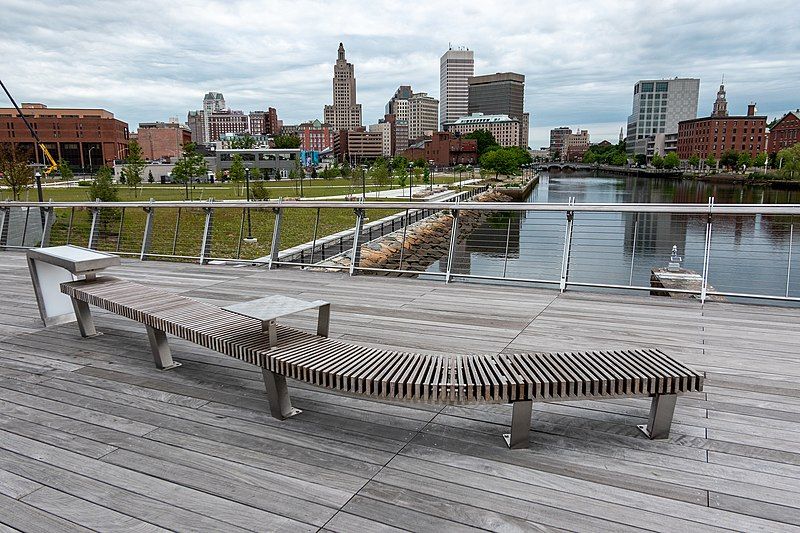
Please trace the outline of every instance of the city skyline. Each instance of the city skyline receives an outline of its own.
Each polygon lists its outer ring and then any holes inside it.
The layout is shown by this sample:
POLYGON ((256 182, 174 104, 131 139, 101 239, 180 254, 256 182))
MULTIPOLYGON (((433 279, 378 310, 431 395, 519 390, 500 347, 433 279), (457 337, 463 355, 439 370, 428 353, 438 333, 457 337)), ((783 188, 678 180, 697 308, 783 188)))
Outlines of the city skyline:
POLYGON ((589 10, 567 3, 549 4, 508 3, 503 9, 475 2, 392 5, 363 10, 358 2, 336 2, 333 10, 318 2, 295 2, 291 11, 281 10, 268 36, 241 24, 252 12, 277 9, 280 3, 232 2, 205 9, 153 2, 153 10, 126 9, 124 1, 110 16, 104 9, 88 10, 81 4, 28 3, 12 0, 0 24, 0 50, 4 57, 3 79, 20 101, 40 102, 53 107, 104 107, 132 126, 177 116, 183 121, 209 91, 223 92, 229 108, 247 110, 275 107, 284 123, 291 124, 322 118, 321 108, 330 102, 331 68, 339 41, 347 48, 347 60, 355 65, 365 126, 383 116, 383 107, 399 85, 409 84, 439 99, 439 59, 450 44, 475 51, 475 75, 509 71, 526 75, 525 110, 531 114, 530 147, 548 145, 549 130, 559 125, 589 129, 593 141, 615 140, 631 111, 631 88, 637 79, 696 77, 701 79, 697 116, 709 116, 723 73, 731 109, 744 109, 752 100, 758 103, 759 113, 774 118, 800 106, 795 88, 800 81, 796 55, 800 39, 793 30, 799 18, 791 2, 774 1, 755 11, 750 3, 736 2, 705 4, 676 2, 654 14, 641 5, 594 4, 589 10))

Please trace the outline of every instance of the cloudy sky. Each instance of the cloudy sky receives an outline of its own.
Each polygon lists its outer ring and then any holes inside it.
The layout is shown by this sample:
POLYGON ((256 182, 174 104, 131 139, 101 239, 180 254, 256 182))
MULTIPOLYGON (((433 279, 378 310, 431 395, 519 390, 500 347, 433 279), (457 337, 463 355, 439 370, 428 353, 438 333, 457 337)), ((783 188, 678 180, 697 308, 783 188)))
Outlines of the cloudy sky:
POLYGON ((222 91, 229 107, 246 111, 274 106, 286 124, 322 117, 323 104, 330 103, 332 70, 339 41, 345 42, 348 60, 355 64, 358 94, 366 124, 375 122, 398 85, 405 84, 438 97, 439 58, 450 43, 475 50, 476 74, 510 71, 526 74, 525 108, 531 113, 531 147, 547 144, 549 128, 562 125, 589 128, 593 141, 616 138, 630 111, 633 85, 637 79, 681 76, 701 78, 699 115, 709 114, 719 82, 724 73, 731 113, 745 112, 748 101, 757 101, 760 112, 773 117, 800 106, 800 11, 795 0, 733 1, 536 1, 494 0, 420 1, 351 0, 237 1, 137 1, 3 0, 0 21, 0 75, 18 100, 42 102, 50 106, 104 107, 132 125, 177 116, 184 122, 188 110, 200 108, 205 91, 222 91))

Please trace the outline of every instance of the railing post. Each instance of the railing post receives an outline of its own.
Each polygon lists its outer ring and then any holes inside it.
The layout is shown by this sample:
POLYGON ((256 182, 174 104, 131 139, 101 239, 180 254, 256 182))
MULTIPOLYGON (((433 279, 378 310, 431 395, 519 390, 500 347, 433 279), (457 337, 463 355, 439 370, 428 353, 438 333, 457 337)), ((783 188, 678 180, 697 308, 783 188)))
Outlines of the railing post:
MULTIPOLYGON (((99 216, 99 207, 91 207, 92 218, 89 236, 87 246, 88 249, 93 249, 94 242, 96 234, 97 227, 97 223, 99 216)), ((96 199, 96 202, 99 202, 99 199, 96 199)))
POLYGON ((10 207, 0 207, 0 247, 4 247, 7 243, 9 227, 10 219, 10 207))
MULTIPOLYGON (((154 213, 154 206, 143 207, 146 214, 145 225, 142 240, 142 244, 140 254, 140 260, 144 261, 149 251, 152 237, 154 213)), ((151 197, 150 201, 152 204, 153 200, 151 197)))
POLYGON ((363 208, 356 208, 354 211, 356 216, 356 220, 353 237, 353 245, 351 255, 351 260, 349 272, 350 276, 356 275, 356 269, 359 265, 360 261, 360 236, 363 230, 363 225, 365 212, 363 208))
POLYGON ((48 206, 43 208, 44 214, 44 223, 42 231, 42 236, 40 246, 41 248, 49 246, 49 243, 51 235, 51 228, 53 224, 53 220, 54 212, 52 207, 48 206))
POLYGON ((503 278, 506 278, 508 260, 508 256, 510 240, 511 220, 512 217, 515 216, 515 212, 508 212, 509 216, 508 220, 507 233, 505 247, 504 261, 503 272, 503 278))
POLYGON ((787 276, 785 293, 785 297, 789 297, 790 282, 791 270, 792 252, 793 244, 793 228, 794 226, 792 217, 792 221, 790 225, 790 236, 788 252, 787 276))
MULTIPOLYGON (((568 281, 570 260, 571 256, 571 245, 573 230, 574 211, 569 210, 566 214, 566 223, 565 230, 564 247, 562 257, 562 263, 560 281, 560 292, 563 293, 566 289, 568 281)), ((574 205, 574 197, 569 198, 569 205, 574 205)))
MULTIPOLYGON (((212 244, 213 211, 213 208, 209 206, 204 208, 205 214, 205 219, 203 236, 200 253, 200 258, 199 262, 201 265, 206 263, 206 257, 210 256, 211 252, 212 244)), ((213 198, 209 198, 209 203, 213 203, 213 198)))
POLYGON ((452 209, 452 216, 453 216, 448 254, 445 282, 449 283, 451 279, 451 274, 459 230, 459 209, 452 209))
POLYGON ((275 213, 275 219, 271 247, 270 257, 268 265, 268 269, 277 268, 278 264, 273 264, 278 261, 278 256, 280 248, 280 241, 281 225, 283 210, 282 208, 273 208, 273 212, 275 213))
POLYGON ((708 210, 705 240, 702 277, 702 282, 700 298, 701 304, 705 302, 707 295, 708 277, 710 258, 710 254, 712 234, 712 211, 714 203, 714 198, 710 197, 708 204, 708 210))
POLYGON ((634 269, 635 253, 635 249, 637 242, 638 235, 639 215, 638 211, 635 215, 634 231, 632 247, 631 259, 629 281, 629 285, 632 285, 632 281, 634 269))
POLYGON ((120 223, 118 229, 118 233, 116 247, 115 251, 118 252, 120 251, 122 237, 123 233, 124 226, 125 210, 124 206, 121 211, 120 218, 120 223))

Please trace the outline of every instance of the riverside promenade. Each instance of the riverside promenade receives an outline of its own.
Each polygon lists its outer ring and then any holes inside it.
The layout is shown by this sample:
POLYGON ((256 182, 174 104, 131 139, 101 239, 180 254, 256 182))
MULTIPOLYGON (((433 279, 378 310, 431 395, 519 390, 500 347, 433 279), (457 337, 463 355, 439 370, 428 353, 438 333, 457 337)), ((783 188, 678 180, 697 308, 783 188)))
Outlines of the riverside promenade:
MULTIPOLYGON (((271 418, 258 369, 171 337, 173 357, 184 366, 165 372, 154 369, 144 326, 93 308, 100 337, 81 339, 76 324, 42 328, 23 253, 4 251, 0 257, 0 531, 175 530, 208 531, 453 531, 800 531, 800 309, 605 293, 550 290, 305 271, 126 260, 106 273, 222 305, 274 294, 331 301, 331 336, 352 343, 426 353, 482 353, 657 348, 706 374, 705 391, 679 398, 670 439, 647 441, 635 427, 647 418, 649 399, 632 399, 534 404, 530 449, 508 450, 501 436, 511 417, 510 405, 453 406, 389 403, 345 396, 290 381, 292 400, 304 413, 283 423, 271 418)), ((316 316, 312 313, 285 318, 288 325, 314 329, 316 316)))

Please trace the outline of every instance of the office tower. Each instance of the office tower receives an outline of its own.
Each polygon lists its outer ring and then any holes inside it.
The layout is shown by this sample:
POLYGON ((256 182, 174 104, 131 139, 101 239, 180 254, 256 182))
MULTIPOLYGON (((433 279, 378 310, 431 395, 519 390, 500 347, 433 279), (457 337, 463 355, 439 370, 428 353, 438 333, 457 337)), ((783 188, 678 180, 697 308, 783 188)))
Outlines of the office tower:
POLYGON ((528 142, 528 116, 524 111, 525 76, 517 73, 506 72, 487 75, 473 76, 468 79, 468 108, 469 114, 480 113, 487 115, 507 115, 512 118, 520 121, 520 137, 516 145, 527 148, 528 142))
POLYGON ((700 80, 692 78, 675 78, 656 80, 639 80, 634 87, 632 114, 628 118, 626 145, 629 153, 636 154, 647 154, 647 140, 661 134, 667 137, 677 137, 679 122, 696 118, 700 80))
POLYGON ((334 67, 333 90, 333 104, 324 106, 324 122, 332 125, 335 131, 360 127, 362 123, 361 105, 356 102, 356 80, 354 74, 354 66, 346 60, 344 46, 340 42, 336 62, 334 67))
POLYGON ((460 118, 469 114, 468 107, 468 78, 474 75, 474 52, 467 49, 455 49, 451 47, 440 57, 440 93, 439 124, 452 123, 460 118))

